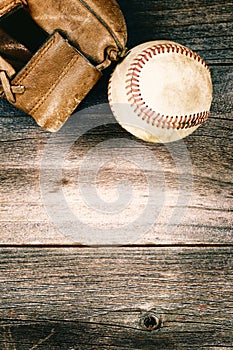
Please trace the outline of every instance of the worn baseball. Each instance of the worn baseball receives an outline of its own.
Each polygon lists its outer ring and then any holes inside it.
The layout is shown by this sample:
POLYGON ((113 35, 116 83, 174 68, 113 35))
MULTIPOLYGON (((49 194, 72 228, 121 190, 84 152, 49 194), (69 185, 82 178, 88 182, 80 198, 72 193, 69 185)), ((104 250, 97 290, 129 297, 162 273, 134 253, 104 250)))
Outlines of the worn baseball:
POLYGON ((109 83, 109 89, 108 93, 110 106, 115 117, 122 127, 137 137, 146 141, 166 143, 175 141, 183 138, 195 131, 200 125, 206 121, 209 116, 212 99, 212 84, 210 70, 204 61, 200 56, 184 46, 174 42, 168 41, 153 41, 145 43, 134 48, 130 51, 125 59, 118 65, 113 73, 109 83))

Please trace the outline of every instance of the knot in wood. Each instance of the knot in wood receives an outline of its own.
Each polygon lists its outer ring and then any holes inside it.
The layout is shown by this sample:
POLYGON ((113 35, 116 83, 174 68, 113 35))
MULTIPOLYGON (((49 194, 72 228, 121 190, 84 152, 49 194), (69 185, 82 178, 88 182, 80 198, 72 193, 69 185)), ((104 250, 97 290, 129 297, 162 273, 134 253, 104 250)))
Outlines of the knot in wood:
POLYGON ((148 331, 152 331, 160 329, 162 326, 162 319, 156 315, 152 312, 147 312, 142 315, 140 319, 140 326, 144 329, 148 331))

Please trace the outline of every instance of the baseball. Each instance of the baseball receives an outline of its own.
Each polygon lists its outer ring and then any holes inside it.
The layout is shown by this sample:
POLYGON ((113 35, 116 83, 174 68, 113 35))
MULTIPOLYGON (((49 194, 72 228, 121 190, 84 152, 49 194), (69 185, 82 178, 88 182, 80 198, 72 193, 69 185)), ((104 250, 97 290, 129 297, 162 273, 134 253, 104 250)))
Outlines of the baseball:
POLYGON ((187 136, 196 130, 200 125, 206 121, 210 113, 210 108, 212 100, 212 84, 210 70, 204 61, 200 56, 184 46, 174 42, 168 41, 152 41, 140 45, 132 49, 121 63, 117 66, 110 79, 108 92, 110 107, 115 117, 122 127, 137 137, 146 141, 157 143, 166 143, 176 141, 187 136))

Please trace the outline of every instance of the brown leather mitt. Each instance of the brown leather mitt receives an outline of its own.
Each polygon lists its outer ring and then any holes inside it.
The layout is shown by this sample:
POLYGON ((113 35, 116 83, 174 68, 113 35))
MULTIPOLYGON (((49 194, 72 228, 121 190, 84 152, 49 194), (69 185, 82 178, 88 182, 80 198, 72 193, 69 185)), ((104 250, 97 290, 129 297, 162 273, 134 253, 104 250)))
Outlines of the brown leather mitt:
POLYGON ((124 18, 115 0, 0 0, 0 84, 0 95, 17 107, 32 116, 39 125, 50 131, 57 131, 64 123, 102 75, 102 70, 109 66, 112 62, 124 56, 126 51, 125 47, 127 38, 127 33, 124 18))

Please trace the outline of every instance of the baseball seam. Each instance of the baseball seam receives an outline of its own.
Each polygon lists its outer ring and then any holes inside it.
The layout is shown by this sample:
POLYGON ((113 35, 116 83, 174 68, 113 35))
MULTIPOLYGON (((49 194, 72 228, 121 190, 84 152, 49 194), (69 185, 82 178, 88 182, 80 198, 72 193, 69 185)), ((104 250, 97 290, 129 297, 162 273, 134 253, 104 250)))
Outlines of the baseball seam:
POLYGON ((202 112, 186 115, 178 116, 176 115, 172 116, 159 113, 151 109, 146 103, 141 95, 140 86, 140 74, 145 64, 154 56, 166 53, 180 53, 195 60, 204 66, 209 73, 209 69, 204 60, 196 53, 181 45, 175 44, 158 44, 143 50, 134 60, 131 64, 127 74, 126 73, 127 78, 125 82, 128 101, 136 114, 148 123, 154 126, 169 129, 171 128, 176 129, 185 129, 199 125, 205 122, 210 115, 210 111, 200 111, 202 112))

